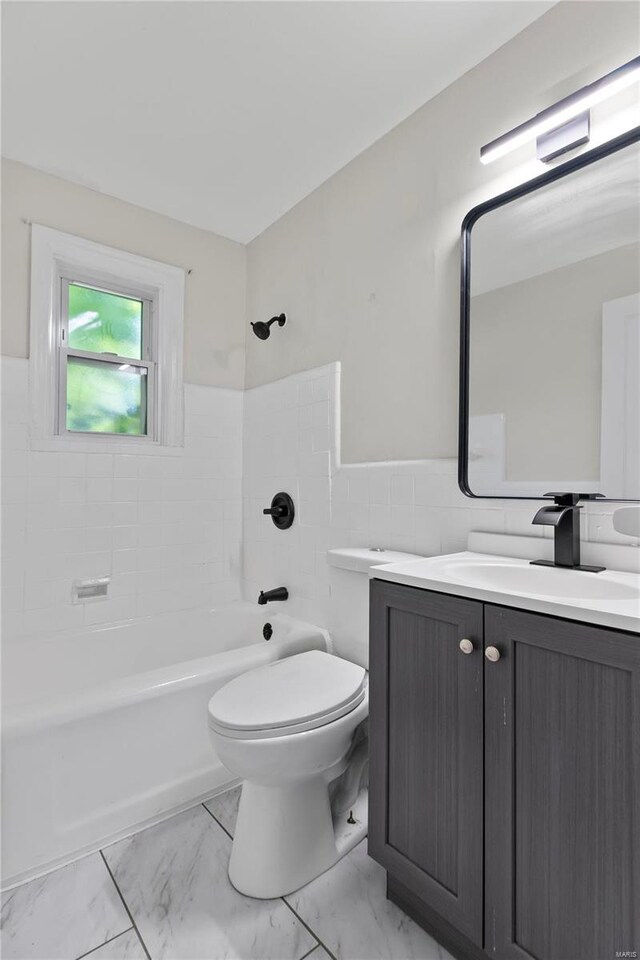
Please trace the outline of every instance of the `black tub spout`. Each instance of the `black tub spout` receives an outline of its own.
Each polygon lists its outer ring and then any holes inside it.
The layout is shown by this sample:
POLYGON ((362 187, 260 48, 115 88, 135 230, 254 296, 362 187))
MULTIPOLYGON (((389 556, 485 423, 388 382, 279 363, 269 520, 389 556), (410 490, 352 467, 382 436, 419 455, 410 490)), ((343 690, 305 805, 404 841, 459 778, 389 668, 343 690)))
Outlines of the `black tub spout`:
POLYGON ((261 591, 258 600, 258 605, 265 605, 271 601, 286 601, 289 595, 286 587, 279 587, 268 591, 261 591))

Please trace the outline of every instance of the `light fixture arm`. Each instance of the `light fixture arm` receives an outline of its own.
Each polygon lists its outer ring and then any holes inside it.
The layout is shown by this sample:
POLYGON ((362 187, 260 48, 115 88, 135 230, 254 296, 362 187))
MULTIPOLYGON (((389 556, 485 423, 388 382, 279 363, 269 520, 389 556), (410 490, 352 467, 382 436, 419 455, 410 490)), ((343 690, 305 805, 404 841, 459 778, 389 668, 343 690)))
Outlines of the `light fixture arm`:
POLYGON ((489 163, 534 138, 541 140, 549 133, 570 124, 573 125, 566 145, 562 147, 562 137, 551 152, 541 155, 539 159, 548 160, 589 139, 588 122, 588 112, 591 107, 640 79, 640 55, 540 112, 535 116, 492 141, 481 148, 480 158, 483 163, 489 163), (572 124, 582 116, 581 123, 572 124), (588 126, 585 133, 585 121, 588 126))

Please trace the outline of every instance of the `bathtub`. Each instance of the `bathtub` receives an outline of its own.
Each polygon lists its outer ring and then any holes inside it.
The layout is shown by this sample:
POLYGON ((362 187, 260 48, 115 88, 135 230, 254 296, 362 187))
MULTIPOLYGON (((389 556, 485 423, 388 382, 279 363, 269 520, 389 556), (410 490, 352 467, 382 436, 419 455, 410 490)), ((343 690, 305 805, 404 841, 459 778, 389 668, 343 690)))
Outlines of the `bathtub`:
POLYGON ((310 649, 331 649, 328 635, 319 628, 241 601, 211 610, 178 612, 101 628, 9 642, 3 648, 2 886, 6 888, 122 837, 215 793, 234 781, 214 753, 208 734, 207 701, 220 686, 253 667, 310 649), (268 642, 262 637, 265 621, 271 624, 274 632, 268 642))

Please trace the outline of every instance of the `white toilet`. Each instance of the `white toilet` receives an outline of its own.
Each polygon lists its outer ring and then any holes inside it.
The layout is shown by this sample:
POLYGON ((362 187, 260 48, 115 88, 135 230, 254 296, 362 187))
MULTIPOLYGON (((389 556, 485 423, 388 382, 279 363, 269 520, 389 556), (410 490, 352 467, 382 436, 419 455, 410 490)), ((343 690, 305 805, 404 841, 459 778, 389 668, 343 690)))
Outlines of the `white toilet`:
POLYGON ((274 898, 293 892, 332 866, 367 834, 367 754, 366 719, 368 715, 368 573, 371 567, 415 557, 391 551, 353 549, 330 551, 332 601, 329 627, 335 653, 312 650, 251 670, 223 686, 209 701, 209 731, 221 762, 244 781, 229 866, 229 878, 239 892, 258 898, 274 898))

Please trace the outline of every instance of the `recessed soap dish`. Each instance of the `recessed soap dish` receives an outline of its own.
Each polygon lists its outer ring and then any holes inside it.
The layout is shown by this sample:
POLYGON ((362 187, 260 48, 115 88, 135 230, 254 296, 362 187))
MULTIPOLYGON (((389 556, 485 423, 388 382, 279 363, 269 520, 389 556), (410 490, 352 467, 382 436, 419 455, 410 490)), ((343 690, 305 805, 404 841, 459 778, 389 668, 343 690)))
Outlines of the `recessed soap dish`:
POLYGON ((82 603, 91 602, 98 600, 104 600, 108 598, 108 589, 110 582, 110 576, 81 580, 74 580, 72 584, 72 604, 82 603))

